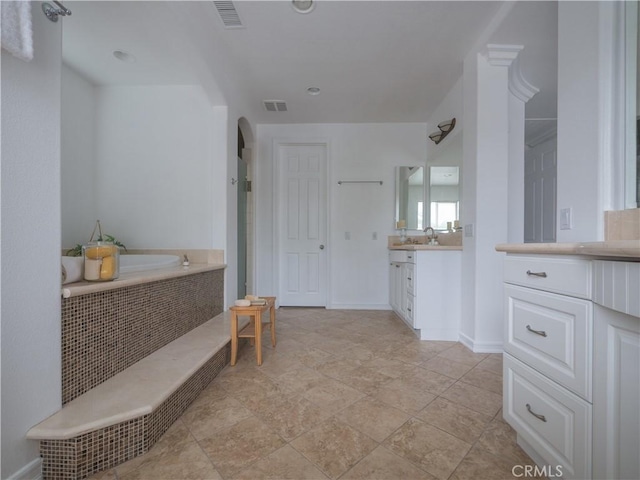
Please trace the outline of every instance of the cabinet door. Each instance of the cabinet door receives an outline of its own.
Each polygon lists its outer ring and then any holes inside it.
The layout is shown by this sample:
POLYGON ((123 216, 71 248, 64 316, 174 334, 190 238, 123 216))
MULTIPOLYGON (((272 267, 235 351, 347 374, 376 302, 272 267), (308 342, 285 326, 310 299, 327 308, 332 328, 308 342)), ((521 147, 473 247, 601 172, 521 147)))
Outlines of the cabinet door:
POLYGON ((594 478, 603 479, 640 479, 640 319, 596 305, 594 309, 594 423, 594 457, 593 462, 594 478))
POLYGON ((391 307, 395 312, 399 312, 399 288, 398 284, 400 279, 400 264, 396 262, 391 262, 389 269, 389 302, 391 307))

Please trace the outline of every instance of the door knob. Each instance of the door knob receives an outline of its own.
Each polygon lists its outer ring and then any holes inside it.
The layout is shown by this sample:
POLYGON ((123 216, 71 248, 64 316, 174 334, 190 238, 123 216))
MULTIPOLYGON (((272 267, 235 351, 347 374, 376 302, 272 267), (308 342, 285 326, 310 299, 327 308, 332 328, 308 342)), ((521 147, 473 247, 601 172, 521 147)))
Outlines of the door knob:
POLYGON ((320 248, 322 250, 324 250, 325 246, 324 245, 320 245, 319 249, 320 248))

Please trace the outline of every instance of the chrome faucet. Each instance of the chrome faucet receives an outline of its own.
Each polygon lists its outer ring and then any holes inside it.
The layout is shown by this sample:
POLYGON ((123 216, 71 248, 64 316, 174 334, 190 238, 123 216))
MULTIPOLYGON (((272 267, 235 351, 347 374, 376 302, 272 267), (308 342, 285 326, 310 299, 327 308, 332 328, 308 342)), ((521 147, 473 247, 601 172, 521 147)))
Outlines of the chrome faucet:
POLYGON ((427 244, 430 245, 438 245, 437 236, 434 229, 430 226, 424 229, 424 232, 426 236, 428 241, 427 244), (427 233, 431 230, 431 234, 427 233))

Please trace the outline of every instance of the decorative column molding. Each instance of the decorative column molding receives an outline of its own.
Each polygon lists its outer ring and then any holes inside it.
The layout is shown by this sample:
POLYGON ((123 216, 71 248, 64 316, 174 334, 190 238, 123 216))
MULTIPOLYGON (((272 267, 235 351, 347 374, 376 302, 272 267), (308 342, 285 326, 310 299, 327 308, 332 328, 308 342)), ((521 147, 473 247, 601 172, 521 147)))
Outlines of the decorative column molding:
POLYGON ((519 63, 519 53, 525 48, 521 45, 510 45, 488 44, 485 55, 489 64, 493 66, 503 66, 509 68, 509 89, 512 94, 525 103, 529 101, 533 96, 539 92, 538 88, 534 86, 525 79, 522 73, 519 63))

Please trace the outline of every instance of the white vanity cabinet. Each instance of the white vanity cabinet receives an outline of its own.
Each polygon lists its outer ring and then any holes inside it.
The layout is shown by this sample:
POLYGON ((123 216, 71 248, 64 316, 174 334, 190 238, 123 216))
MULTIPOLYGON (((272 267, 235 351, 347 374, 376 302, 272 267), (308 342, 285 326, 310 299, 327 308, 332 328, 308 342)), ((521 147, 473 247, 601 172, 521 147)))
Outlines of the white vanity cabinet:
POLYGON ((537 462, 554 468, 561 465, 563 478, 591 479, 592 446, 592 359, 593 305, 591 301, 592 291, 592 264, 590 260, 574 257, 508 256, 505 261, 505 312, 503 416, 518 433, 518 442, 537 462))
POLYGON ((593 433, 594 437, 593 468, 594 479, 640 479, 640 263, 605 261, 595 260, 594 265, 594 397, 593 401, 594 413, 593 433))
POLYGON ((433 249, 412 251, 402 250, 393 250, 389 251, 390 263, 390 306, 423 340, 445 340, 458 341, 461 310, 460 302, 461 280, 461 250, 437 250, 433 249))
POLYGON ((519 445, 542 467, 548 465, 552 470, 561 465, 563 478, 594 479, 639 479, 640 472, 640 263, 591 259, 577 256, 510 255, 505 259, 505 311, 503 417, 517 432, 519 445))

